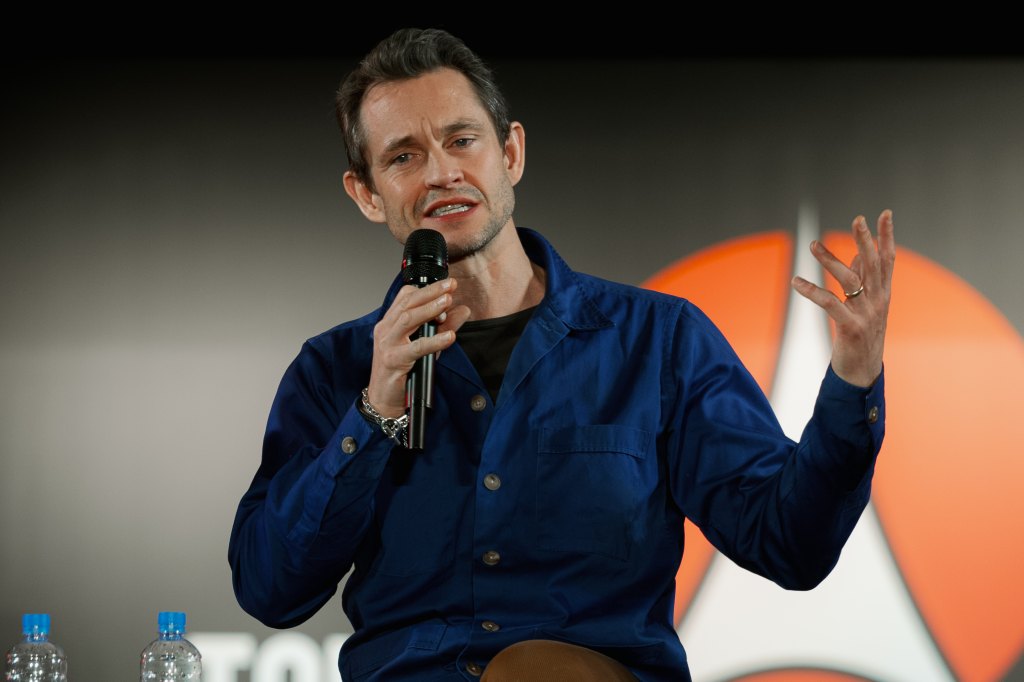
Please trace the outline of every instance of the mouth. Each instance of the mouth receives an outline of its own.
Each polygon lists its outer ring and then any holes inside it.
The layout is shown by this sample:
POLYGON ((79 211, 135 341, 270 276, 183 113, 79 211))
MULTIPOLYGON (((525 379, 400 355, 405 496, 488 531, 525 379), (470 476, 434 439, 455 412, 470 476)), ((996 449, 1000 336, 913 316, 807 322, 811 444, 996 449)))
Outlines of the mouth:
POLYGON ((471 210, 475 204, 460 202, 452 202, 450 203, 441 203, 435 206, 426 212, 425 216, 429 218, 440 218, 465 213, 471 210))
POLYGON ((470 206, 466 204, 455 204, 443 206, 433 211, 429 214, 433 217, 438 217, 457 213, 461 213, 469 210, 470 206))

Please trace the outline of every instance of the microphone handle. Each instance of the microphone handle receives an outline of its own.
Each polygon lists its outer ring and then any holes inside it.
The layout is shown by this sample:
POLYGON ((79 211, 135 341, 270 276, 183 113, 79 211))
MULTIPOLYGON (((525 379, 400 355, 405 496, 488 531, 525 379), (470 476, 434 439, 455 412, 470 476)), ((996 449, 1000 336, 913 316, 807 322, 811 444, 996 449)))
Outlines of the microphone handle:
MULTIPOLYGON (((434 354, 429 354, 418 359, 407 377, 406 388, 406 405, 408 417, 407 430, 407 449, 423 449, 426 435, 426 417, 427 409, 432 407, 432 392, 434 368, 434 354)), ((417 338, 432 337, 436 331, 436 326, 434 322, 423 323, 417 334, 417 338)))

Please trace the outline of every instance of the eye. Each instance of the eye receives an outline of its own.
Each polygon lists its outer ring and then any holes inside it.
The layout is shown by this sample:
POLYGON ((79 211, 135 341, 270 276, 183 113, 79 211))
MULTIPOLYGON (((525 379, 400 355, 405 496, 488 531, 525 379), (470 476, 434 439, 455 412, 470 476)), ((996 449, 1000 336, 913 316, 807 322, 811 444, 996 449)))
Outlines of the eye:
POLYGON ((392 165, 402 165, 408 162, 412 157, 410 153, 403 153, 394 157, 391 162, 392 165))
POLYGON ((458 138, 453 141, 453 146, 463 148, 471 146, 475 140, 474 138, 462 137, 464 138, 458 138))

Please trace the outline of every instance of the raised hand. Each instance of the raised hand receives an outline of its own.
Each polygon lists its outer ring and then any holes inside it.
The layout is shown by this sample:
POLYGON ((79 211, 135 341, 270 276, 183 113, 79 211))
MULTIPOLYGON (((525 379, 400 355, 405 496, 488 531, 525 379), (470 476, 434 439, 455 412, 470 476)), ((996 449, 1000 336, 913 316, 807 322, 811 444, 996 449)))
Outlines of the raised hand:
POLYGON ((812 242, 810 248, 813 255, 837 281, 846 295, 842 298, 800 277, 795 277, 791 283, 796 291, 822 308, 834 322, 835 329, 831 365, 837 375, 849 383, 864 387, 872 385, 882 371, 883 353, 896 249, 892 211, 887 209, 880 214, 877 223, 877 243, 862 215, 853 220, 852 231, 858 252, 848 267, 838 259, 819 241, 812 242))

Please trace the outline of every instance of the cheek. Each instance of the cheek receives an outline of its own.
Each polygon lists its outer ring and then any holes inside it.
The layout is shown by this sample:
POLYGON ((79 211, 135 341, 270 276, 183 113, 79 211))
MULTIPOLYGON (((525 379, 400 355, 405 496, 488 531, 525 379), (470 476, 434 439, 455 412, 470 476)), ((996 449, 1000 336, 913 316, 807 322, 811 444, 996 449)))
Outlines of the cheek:
POLYGON ((395 182, 391 182, 378 187, 380 194, 380 200, 385 210, 398 211, 410 209, 414 206, 416 199, 416 191, 406 182, 401 183, 395 182))
POLYGON ((381 220, 391 226, 393 232, 403 232, 405 226, 410 225, 416 220, 415 216, 417 215, 414 198, 402 198, 392 194, 388 194, 379 201, 381 220))

